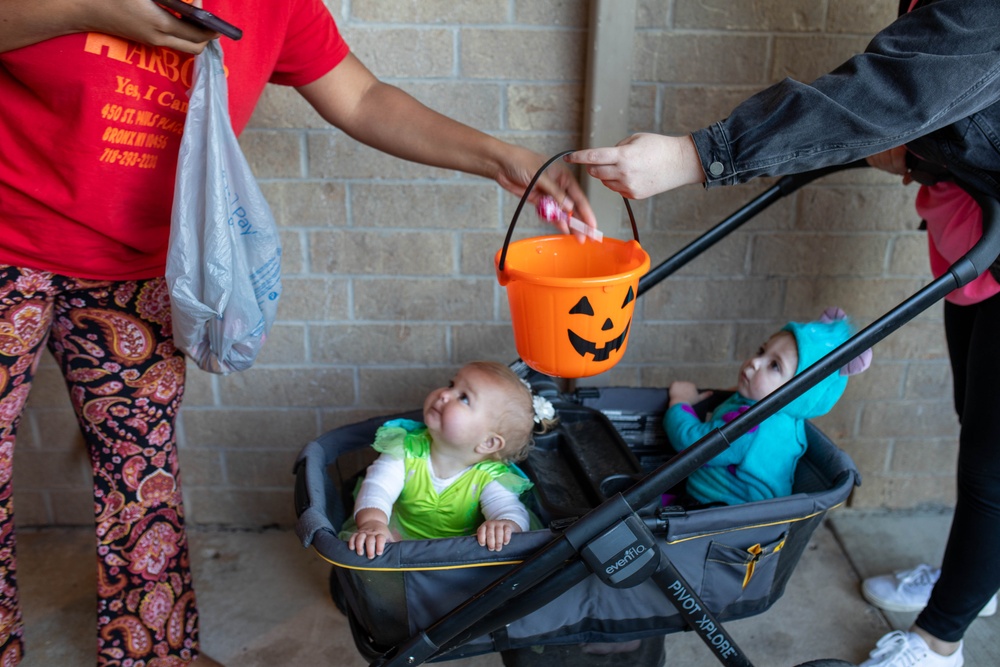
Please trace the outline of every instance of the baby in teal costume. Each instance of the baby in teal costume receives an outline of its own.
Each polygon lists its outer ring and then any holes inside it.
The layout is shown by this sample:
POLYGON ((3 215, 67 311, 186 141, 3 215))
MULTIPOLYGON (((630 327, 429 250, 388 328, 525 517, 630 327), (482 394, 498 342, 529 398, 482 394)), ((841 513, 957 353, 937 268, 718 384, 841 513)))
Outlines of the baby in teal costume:
POLYGON ((369 468, 356 496, 353 526, 345 526, 349 547, 359 554, 372 558, 383 553, 385 543, 401 539, 426 539, 476 534, 479 544, 499 552, 514 533, 529 529, 529 513, 518 497, 532 485, 512 464, 528 455, 536 422, 547 428, 555 415, 552 406, 543 398, 533 396, 528 386, 507 366, 494 362, 472 362, 462 367, 448 386, 431 391, 424 402, 423 421, 391 420, 378 429, 373 447, 381 454, 369 468))
MULTIPOLYGON (((806 449, 805 421, 826 414, 844 393, 848 376, 865 370, 870 363, 871 351, 867 350, 838 372, 830 375, 734 442, 728 449, 690 475, 686 481, 686 492, 698 502, 708 504, 720 502, 730 505, 791 495, 796 464, 806 449)), ((804 323, 791 322, 769 338, 755 356, 744 362, 741 368, 736 391, 715 409, 710 420, 702 423, 691 406, 709 396, 711 392, 699 392, 693 383, 680 381, 670 384, 669 407, 663 421, 672 447, 680 451, 692 445, 711 431, 734 419, 760 400, 850 338, 853 330, 842 310, 831 307, 816 321, 804 323)))

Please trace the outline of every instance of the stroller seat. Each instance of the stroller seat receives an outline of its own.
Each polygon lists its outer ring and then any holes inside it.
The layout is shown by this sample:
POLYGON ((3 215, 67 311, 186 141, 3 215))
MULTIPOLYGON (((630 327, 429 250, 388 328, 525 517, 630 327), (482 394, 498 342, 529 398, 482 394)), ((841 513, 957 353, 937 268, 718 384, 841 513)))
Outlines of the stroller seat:
MULTIPOLYGON (((552 528, 567 525, 642 476, 643 468, 668 454, 654 436, 666 403, 666 389, 603 388, 554 402, 561 422, 554 432, 542 436, 522 468, 536 484, 528 503, 550 528, 515 534, 501 552, 489 552, 472 537, 404 541, 388 544, 383 555, 371 560, 351 552, 337 534, 348 513, 355 476, 369 458, 375 430, 391 416, 336 428, 307 445, 299 459, 300 478, 309 479, 327 501, 324 510, 314 504, 300 515, 298 536, 332 564, 331 593, 349 618, 355 642, 362 655, 372 659, 430 625, 553 540, 552 528)), ((854 463, 814 426, 807 424, 808 449, 798 465, 794 495, 745 505, 649 513, 660 548, 720 620, 741 618, 763 612, 778 600, 813 531, 829 510, 843 503, 860 479, 854 463)), ((448 659, 539 645, 627 641, 687 629, 673 604, 651 580, 631 588, 610 588, 592 575, 551 602, 489 634, 470 641, 448 655, 448 659)), ((419 418, 413 411, 400 416, 419 418)))

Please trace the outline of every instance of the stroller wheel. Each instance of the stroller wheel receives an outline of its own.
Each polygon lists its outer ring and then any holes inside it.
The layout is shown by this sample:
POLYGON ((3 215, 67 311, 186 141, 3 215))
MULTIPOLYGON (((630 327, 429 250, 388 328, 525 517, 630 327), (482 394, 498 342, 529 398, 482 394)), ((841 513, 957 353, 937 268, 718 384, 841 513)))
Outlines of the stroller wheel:
POLYGON ((329 588, 332 599, 335 605, 343 614, 347 615, 348 610, 345 595, 337 579, 337 569, 335 565, 331 570, 329 578, 329 588))

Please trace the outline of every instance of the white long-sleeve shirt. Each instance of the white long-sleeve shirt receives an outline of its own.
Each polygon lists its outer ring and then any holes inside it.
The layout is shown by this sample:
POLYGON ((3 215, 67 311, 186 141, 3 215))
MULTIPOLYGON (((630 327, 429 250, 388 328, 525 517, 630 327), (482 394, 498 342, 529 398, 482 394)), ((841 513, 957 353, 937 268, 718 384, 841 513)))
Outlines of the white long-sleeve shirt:
MULTIPOLYGON (((362 509, 371 508, 382 510, 387 517, 391 517, 393 505, 401 493, 405 480, 405 464, 402 458, 381 454, 368 468, 355 502, 354 516, 362 509)), ((510 520, 516 523, 523 532, 529 529, 529 516, 526 508, 515 493, 511 491, 498 482, 492 481, 484 487, 480 496, 480 508, 486 520, 510 520)), ((429 457, 427 467, 434 489, 439 493, 445 490, 470 468, 464 469, 449 478, 441 478, 436 475, 429 457)))

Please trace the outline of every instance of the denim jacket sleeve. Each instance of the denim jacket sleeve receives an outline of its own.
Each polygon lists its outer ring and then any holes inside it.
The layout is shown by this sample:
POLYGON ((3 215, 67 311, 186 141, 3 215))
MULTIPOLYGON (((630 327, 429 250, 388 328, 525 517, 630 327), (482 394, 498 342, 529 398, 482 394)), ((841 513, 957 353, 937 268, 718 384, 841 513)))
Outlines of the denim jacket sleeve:
POLYGON ((994 0, 935 0, 905 14, 875 36, 865 51, 808 85, 788 78, 758 93, 739 105, 728 118, 692 134, 707 177, 706 187, 742 183, 759 176, 776 176, 850 162, 905 143, 924 157, 962 172, 974 172, 979 185, 999 194, 1000 156, 1000 4, 994 0))

